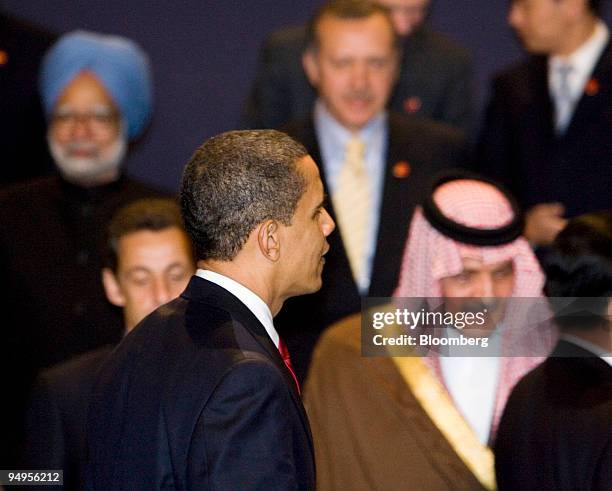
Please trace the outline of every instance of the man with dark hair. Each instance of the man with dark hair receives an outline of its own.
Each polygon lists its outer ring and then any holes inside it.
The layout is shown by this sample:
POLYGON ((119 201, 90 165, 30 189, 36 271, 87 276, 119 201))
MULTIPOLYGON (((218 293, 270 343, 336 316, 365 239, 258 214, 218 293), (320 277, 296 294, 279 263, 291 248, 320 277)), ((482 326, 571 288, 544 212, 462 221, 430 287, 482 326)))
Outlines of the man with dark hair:
POLYGON ((319 95, 311 119, 291 122, 286 128, 287 132, 305 145, 319 164, 326 192, 331 198, 330 212, 338 224, 339 233, 332 236, 322 290, 316 294, 290 300, 276 321, 294 354, 298 376, 305 377, 312 348, 322 330, 340 318, 360 310, 362 297, 385 297, 390 295, 397 282, 403 244, 407 234, 412 211, 422 196, 424 186, 430 175, 441 168, 461 165, 464 160, 464 141, 455 129, 426 120, 411 120, 385 109, 397 72, 399 57, 397 39, 388 11, 378 4, 365 0, 340 0, 324 4, 315 14, 311 23, 311 42, 303 57, 304 69, 319 95))
MULTIPOLYGON (((410 116, 428 117, 469 132, 471 120, 471 65, 467 52, 459 45, 439 33, 429 30, 424 24, 428 13, 430 0, 377 0, 376 3, 388 9, 402 49, 399 76, 388 105, 395 111, 410 116)), ((310 84, 299 61, 307 44, 306 26, 299 26, 282 29, 271 34, 266 40, 262 49, 258 71, 245 107, 245 120, 250 127, 280 127, 291 121, 304 119, 311 115, 316 98, 316 92, 310 84)))
POLYGON ((570 217, 609 208, 611 204, 609 186, 611 179, 612 141, 609 137, 612 127, 611 95, 612 77, 612 47, 609 42, 609 30, 600 17, 599 11, 602 2, 590 0, 512 0, 507 19, 531 56, 501 73, 494 79, 492 95, 479 144, 479 164, 484 172, 501 180, 509 187, 527 211, 525 234, 534 246, 548 246, 570 217))
MULTIPOLYGON (((106 241, 106 253, 102 277, 107 299, 123 310, 125 333, 129 333, 144 317, 182 292, 194 270, 193 256, 190 242, 184 230, 179 208, 175 201, 168 199, 142 199, 119 210, 109 224, 106 241)), ((97 371, 112 350, 112 344, 82 355, 42 372, 33 391, 27 418, 26 437, 21 466, 32 469, 63 469, 64 489, 69 490, 85 489, 84 475, 86 459, 86 418, 89 399, 97 371)))
POLYGON ((88 489, 180 489, 257 490, 315 489, 313 445, 308 421, 300 400, 300 389, 285 346, 271 322, 287 298, 319 290, 327 245, 326 237, 334 230, 334 223, 323 207, 324 192, 317 167, 303 146, 281 132, 270 130, 228 132, 209 139, 195 153, 185 169, 180 200, 186 228, 194 243, 199 268, 181 297, 153 313, 114 352, 99 374, 88 420, 89 456, 88 489))
POLYGON ((556 309, 556 319, 562 333, 554 352, 545 362, 523 378, 512 392, 502 418, 495 447, 497 481, 501 490, 528 489, 599 490, 609 489, 612 477, 612 301, 612 211, 585 215, 572 219, 555 240, 547 266, 546 292, 556 309))

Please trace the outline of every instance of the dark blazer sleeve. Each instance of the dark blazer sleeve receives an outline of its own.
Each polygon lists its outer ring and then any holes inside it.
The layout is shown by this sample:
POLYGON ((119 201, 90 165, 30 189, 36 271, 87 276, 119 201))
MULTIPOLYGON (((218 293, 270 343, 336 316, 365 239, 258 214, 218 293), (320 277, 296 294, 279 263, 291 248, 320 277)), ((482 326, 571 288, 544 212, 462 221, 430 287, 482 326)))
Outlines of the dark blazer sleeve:
POLYGON ((290 490, 300 488, 300 477, 296 466, 304 456, 296 455, 296 435, 303 431, 289 387, 278 370, 270 361, 261 359, 245 359, 233 365, 212 394, 197 423, 193 437, 193 446, 188 473, 191 488, 205 487, 212 482, 217 490, 290 490), (202 476, 208 476, 209 483, 201 482, 202 476))
POLYGON ((66 469, 67 457, 65 451, 66 447, 64 439, 65 434, 58 397, 52 385, 43 374, 38 379, 32 393, 26 419, 26 436, 22 459, 22 465, 28 469, 66 469))

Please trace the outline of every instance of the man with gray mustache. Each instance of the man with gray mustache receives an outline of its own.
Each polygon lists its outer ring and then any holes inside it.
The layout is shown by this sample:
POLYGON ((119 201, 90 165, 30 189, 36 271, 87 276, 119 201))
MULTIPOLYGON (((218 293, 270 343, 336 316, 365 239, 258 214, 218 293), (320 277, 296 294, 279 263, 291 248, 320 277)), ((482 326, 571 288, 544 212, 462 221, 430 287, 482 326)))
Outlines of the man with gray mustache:
POLYGON ((6 328, 1 343, 3 350, 1 357, 12 369, 1 382, 11 396, 7 404, 9 415, 0 425, 0 460, 8 469, 18 448, 25 396, 38 370, 119 339, 123 330, 120 313, 107 304, 99 277, 101 266, 99 247, 105 226, 117 209, 140 198, 161 195, 159 191, 124 174, 127 143, 142 135, 152 115, 152 80, 147 56, 137 44, 126 38, 85 31, 74 31, 61 36, 44 56, 40 76, 40 91, 48 125, 47 142, 58 172, 54 175, 6 187, 0 194, 0 274, 9 293, 0 300, 6 328))
POLYGON ((299 377, 305 376, 312 347, 323 328, 335 321, 359 310, 361 296, 380 297, 390 296, 396 283, 402 250, 414 206, 422 198, 421 193, 429 176, 441 168, 464 164, 465 146, 460 133, 453 128, 426 120, 407 119, 385 109, 398 75, 401 45, 393 27, 389 10, 377 3, 364 0, 336 0, 324 4, 315 14, 308 28, 308 46, 303 57, 304 71, 319 94, 312 117, 305 121, 292 122, 283 129, 305 146, 318 164, 330 203, 328 208, 336 220, 339 232, 330 236, 331 251, 327 258, 324 287, 316 294, 289 300, 277 320, 291 351, 299 377))

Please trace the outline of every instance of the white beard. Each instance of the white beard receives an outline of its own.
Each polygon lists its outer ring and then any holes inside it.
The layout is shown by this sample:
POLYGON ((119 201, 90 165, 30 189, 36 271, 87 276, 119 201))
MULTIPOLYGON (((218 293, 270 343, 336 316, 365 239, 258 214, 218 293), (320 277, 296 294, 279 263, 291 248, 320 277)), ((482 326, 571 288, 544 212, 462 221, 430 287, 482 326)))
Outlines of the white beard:
POLYGON ((70 155, 70 147, 80 146, 84 148, 95 150, 95 146, 90 144, 75 144, 61 145, 54 141, 49 132, 47 138, 50 152, 59 171, 66 180, 84 186, 91 186, 103 184, 116 180, 120 172, 120 167, 127 150, 127 139, 121 131, 109 149, 92 157, 74 157, 70 155))

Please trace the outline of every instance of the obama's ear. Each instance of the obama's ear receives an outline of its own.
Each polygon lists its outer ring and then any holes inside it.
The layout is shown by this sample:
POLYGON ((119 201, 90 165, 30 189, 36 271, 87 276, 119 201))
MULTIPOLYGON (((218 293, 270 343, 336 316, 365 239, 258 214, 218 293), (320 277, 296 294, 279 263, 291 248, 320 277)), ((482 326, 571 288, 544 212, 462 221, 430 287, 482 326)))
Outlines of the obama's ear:
POLYGON ((276 220, 267 220, 259 226, 257 237, 258 239, 258 244, 260 251, 264 256, 267 259, 273 262, 279 261, 280 255, 280 226, 276 220))

